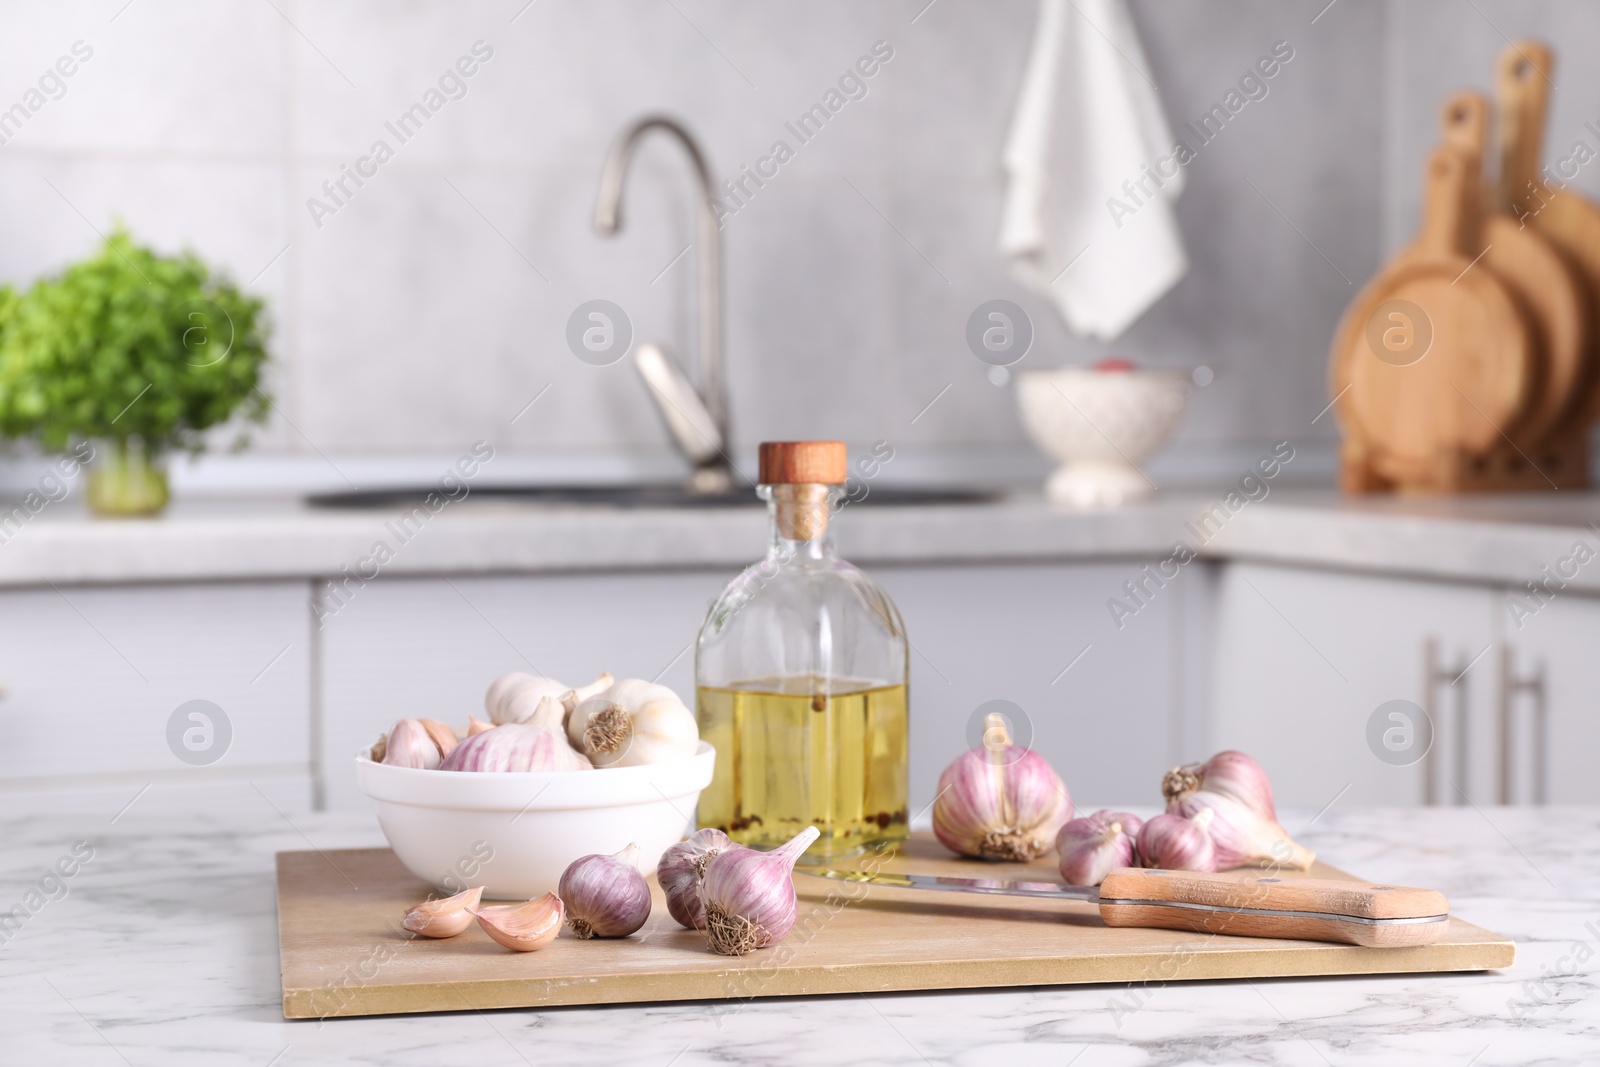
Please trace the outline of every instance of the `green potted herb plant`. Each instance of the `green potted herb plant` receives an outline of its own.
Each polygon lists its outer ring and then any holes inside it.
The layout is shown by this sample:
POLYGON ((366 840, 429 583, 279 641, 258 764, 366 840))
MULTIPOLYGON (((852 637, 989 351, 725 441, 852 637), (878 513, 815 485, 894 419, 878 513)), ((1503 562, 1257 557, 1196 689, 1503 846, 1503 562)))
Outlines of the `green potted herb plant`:
POLYGON ((262 422, 271 403, 261 389, 265 326, 262 300, 245 294, 191 253, 163 257, 136 244, 120 229, 107 238, 96 255, 34 285, 23 293, 0 292, 0 435, 31 438, 48 451, 65 452, 80 442, 95 442, 97 456, 90 468, 87 496, 90 507, 100 514, 147 515, 161 512, 169 498, 164 459, 173 450, 204 451, 207 431, 238 415, 252 422, 262 422))

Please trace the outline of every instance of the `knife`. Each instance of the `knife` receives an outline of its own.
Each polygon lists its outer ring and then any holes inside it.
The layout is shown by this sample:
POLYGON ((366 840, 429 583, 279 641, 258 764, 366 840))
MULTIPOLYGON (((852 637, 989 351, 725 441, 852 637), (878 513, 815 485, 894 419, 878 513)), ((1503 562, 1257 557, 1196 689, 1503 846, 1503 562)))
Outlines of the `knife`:
POLYGON ((1107 926, 1159 928, 1245 936, 1330 941, 1370 947, 1398 947, 1432 944, 1445 935, 1450 907, 1444 895, 1433 890, 1340 880, 1261 877, 1121 867, 1108 875, 1100 887, 1039 882, 877 872, 816 867, 796 867, 797 872, 823 878, 897 888, 1082 901, 1098 904, 1101 919, 1107 926))

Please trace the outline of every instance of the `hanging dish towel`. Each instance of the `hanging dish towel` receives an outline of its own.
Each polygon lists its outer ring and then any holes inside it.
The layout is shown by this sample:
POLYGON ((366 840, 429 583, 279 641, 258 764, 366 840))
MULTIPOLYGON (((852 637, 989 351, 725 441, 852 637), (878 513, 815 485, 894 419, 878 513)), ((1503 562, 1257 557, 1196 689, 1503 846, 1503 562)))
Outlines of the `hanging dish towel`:
POLYGON ((1187 263, 1172 206, 1183 185, 1182 168, 1124 0, 1043 0, 1003 158, 1006 182, 999 247, 1021 280, 1051 298, 1073 332, 1108 340, 1120 335, 1185 274, 1187 263))

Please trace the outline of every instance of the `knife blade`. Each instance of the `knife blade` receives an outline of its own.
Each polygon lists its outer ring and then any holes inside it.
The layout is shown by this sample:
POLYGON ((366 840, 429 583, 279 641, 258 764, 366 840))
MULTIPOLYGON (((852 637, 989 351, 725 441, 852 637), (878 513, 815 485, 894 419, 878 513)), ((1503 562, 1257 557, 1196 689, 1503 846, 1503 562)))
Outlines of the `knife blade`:
POLYGON ((797 872, 821 878, 903 889, 1084 901, 1098 905, 1101 919, 1107 926, 1161 928, 1245 936, 1329 941, 1371 947, 1398 947, 1436 943, 1445 933, 1449 917, 1448 900, 1438 891, 1343 880, 1309 879, 1124 868, 1113 871, 1099 887, 1032 881, 797 866, 797 872))

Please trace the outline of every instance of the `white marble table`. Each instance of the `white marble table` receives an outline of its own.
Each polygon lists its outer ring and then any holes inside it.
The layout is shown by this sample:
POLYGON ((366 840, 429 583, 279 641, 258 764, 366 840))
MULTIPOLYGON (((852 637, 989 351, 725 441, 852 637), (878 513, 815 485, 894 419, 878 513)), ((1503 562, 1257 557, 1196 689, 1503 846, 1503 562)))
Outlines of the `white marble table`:
POLYGON ((1107 1067, 1189 1064, 1444 1064, 1453 1067, 1600 1062, 1600 1002, 1594 996, 1600 944, 1600 809, 1477 809, 1341 810, 1287 815, 1289 829, 1330 862, 1370 878, 1441 888, 1458 915, 1518 941, 1516 967, 1497 973, 1022 989, 1008 991, 834 997, 289 1022, 280 1017, 272 854, 279 850, 363 846, 382 842, 369 817, 296 817, 293 826, 263 801, 261 818, 141 819, 137 805, 119 816, 0 820, 0 910, 22 905, 27 920, 0 937, 0 1063, 289 1067, 301 1064, 461 1065, 640 1064, 679 1067, 707 1064, 853 1065, 910 1064, 1107 1067), (30 901, 28 894, 81 840, 93 857, 30 901))

